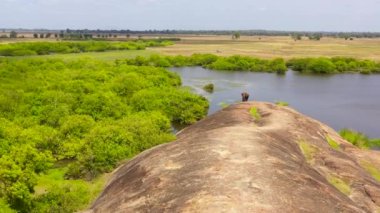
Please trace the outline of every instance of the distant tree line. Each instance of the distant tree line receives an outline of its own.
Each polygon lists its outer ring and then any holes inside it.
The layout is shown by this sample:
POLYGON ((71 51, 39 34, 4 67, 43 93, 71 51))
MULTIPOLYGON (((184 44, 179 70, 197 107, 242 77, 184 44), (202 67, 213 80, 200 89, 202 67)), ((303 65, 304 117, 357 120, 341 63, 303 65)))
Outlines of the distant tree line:
POLYGON ((310 37, 327 37, 350 38, 371 38, 380 37, 380 32, 335 32, 313 31, 286 31, 264 30, 247 30, 235 31, 223 30, 217 31, 209 30, 169 30, 147 30, 143 31, 125 30, 90 30, 86 29, 82 30, 73 30, 67 29, 66 31, 73 33, 80 33, 103 34, 127 34, 131 35, 160 34, 193 34, 226 35, 238 35, 236 34, 247 36, 287 36, 295 34, 299 34, 303 36, 310 37))
POLYGON ((51 33, 58 34, 58 37, 63 38, 68 38, 85 39, 91 37, 97 37, 98 35, 110 38, 119 37, 128 37, 132 35, 154 35, 187 34, 194 34, 217 35, 236 35, 236 32, 243 36, 284 36, 299 35, 307 37, 314 40, 318 40, 318 38, 325 37, 330 37, 343 38, 347 40, 353 38, 375 38, 380 37, 380 32, 345 32, 323 31, 287 31, 265 30, 242 30, 238 31, 226 30, 146 30, 140 31, 125 29, 127 30, 103 30, 99 29, 95 30, 87 29, 68 29, 59 31, 49 30, 29 30, 19 29, 12 31, 19 32, 28 32, 41 33, 45 34, 50 32, 51 33))

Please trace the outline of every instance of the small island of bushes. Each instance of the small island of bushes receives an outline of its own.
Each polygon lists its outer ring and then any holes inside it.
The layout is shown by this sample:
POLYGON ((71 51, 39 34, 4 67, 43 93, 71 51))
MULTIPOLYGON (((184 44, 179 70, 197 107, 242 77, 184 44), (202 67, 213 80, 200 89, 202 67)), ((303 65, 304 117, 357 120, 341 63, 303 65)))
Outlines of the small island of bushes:
POLYGON ((140 66, 171 67, 200 66, 205 68, 214 70, 235 71, 268 72, 283 74, 289 69, 303 73, 326 74, 330 74, 348 72, 367 74, 374 73, 380 73, 380 63, 369 60, 361 60, 352 58, 340 57, 326 58, 322 57, 318 58, 305 58, 291 59, 287 61, 281 58, 269 59, 262 59, 246 56, 240 56, 238 55, 226 57, 209 54, 194 54, 190 56, 166 56, 154 55, 147 57, 137 56, 136 58, 121 60, 117 60, 117 63, 140 66))

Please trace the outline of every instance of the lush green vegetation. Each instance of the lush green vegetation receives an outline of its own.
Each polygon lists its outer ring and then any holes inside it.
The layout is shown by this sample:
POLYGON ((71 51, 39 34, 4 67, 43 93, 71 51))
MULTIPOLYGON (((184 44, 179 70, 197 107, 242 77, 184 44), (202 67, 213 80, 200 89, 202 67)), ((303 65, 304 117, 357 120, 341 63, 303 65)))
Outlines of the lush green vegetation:
POLYGON ((70 42, 66 41, 60 42, 24 42, 4 44, 0 45, 0 56, 19 56, 42 55, 47 55, 55 53, 61 53, 65 54, 70 53, 93 52, 100 52, 112 50, 143 50, 147 47, 162 46, 170 45, 172 43, 170 41, 158 40, 139 40, 135 41, 120 42, 100 41, 90 41, 70 42))
POLYGON ((68 61, 56 59, 31 59, 17 60, 0 58, 0 213, 12 209, 22 212, 72 212, 84 207, 94 196, 101 185, 98 179, 106 172, 110 172, 123 160, 129 158, 146 149, 161 143, 172 141, 174 137, 171 132, 171 121, 189 125, 207 114, 208 103, 205 99, 180 88, 181 82, 180 77, 162 68, 129 66, 124 64, 116 64, 87 59, 68 61))
POLYGON ((367 60, 362 60, 351 58, 340 57, 326 58, 320 57, 322 58, 306 58, 292 59, 287 62, 287 66, 291 68, 296 71, 323 74, 331 73, 352 72, 356 72, 364 74, 376 73, 380 72, 380 63, 376 63, 375 61, 367 60))
MULTIPOLYGON (((301 72, 323 74, 349 72, 355 72, 365 74, 376 73, 380 73, 380 63, 370 60, 361 60, 353 58, 342 57, 324 58, 326 57, 314 58, 297 58, 286 61, 282 58, 270 59, 262 59, 246 56, 237 55, 226 57, 209 54, 194 54, 190 56, 168 56, 152 55, 148 57, 139 56, 132 58, 116 61, 120 64, 143 66, 168 67, 200 66, 214 70, 241 71, 264 72, 274 72, 282 74, 286 72, 288 68, 301 72)), ((57 54, 77 53, 92 52, 101 52, 115 50, 143 50, 147 47, 162 46, 172 45, 171 41, 161 40, 140 40, 123 42, 101 41, 96 41, 80 41, 76 42, 72 41, 52 42, 25 42, 4 44, 0 45, 0 56, 27 56, 57 54)))
POLYGON ((200 66, 214 70, 241 71, 264 72, 274 72, 282 74, 286 72, 288 68, 298 71, 307 73, 326 74, 331 73, 354 72, 358 72, 363 74, 380 73, 380 63, 369 60, 360 60, 352 58, 337 57, 331 58, 305 58, 291 59, 285 63, 284 59, 280 58, 269 60, 237 55, 228 57, 217 56, 212 54, 195 54, 191 56, 165 56, 153 55, 149 57, 144 57, 138 56, 135 58, 122 60, 118 60, 118 63, 140 66, 172 67, 195 66, 200 66))
MULTIPOLYGON (((265 72, 285 73, 287 66, 302 72, 323 73, 334 73, 352 71, 364 73, 379 72, 380 65, 372 61, 343 58, 333 58, 293 59, 286 64, 283 59, 266 60, 243 56, 222 57, 210 54, 195 54, 191 56, 163 56, 155 55, 118 60, 114 63, 85 58, 75 59, 79 54, 73 54, 70 60, 44 58, 5 57, 0 59, 0 212, 72 212, 85 208, 101 189, 104 179, 104 174, 111 171, 121 162, 153 146, 175 140, 171 130, 171 123, 190 124, 204 117, 207 113, 208 103, 206 99, 193 94, 188 89, 180 88, 181 82, 179 76, 163 69, 167 67, 200 66, 215 70, 265 72)), ((164 41, 144 41, 122 42, 88 41, 84 42, 49 42, 17 43, 0 45, 0 55, 13 56, 27 56, 60 53, 98 52, 112 50, 140 50, 152 46, 169 45, 164 41)), ((341 130, 341 136, 360 148, 380 147, 380 140, 369 139, 363 134, 349 130, 341 130)), ((299 147, 308 161, 312 163, 313 157, 318 149, 302 140, 299 147)), ((257 108, 251 108, 250 113, 257 122, 262 118, 257 108)), ((327 136, 327 141, 332 148, 339 149, 339 145, 327 136)), ((205 90, 211 91, 215 88, 211 85, 206 85, 205 90)), ((281 106, 286 106, 287 102, 276 102, 281 106)), ((224 107, 229 105, 223 103, 219 103, 224 107)))
POLYGON ((372 148, 376 148, 380 147, 380 139, 369 139, 365 134, 352 130, 348 129, 344 129, 340 131, 340 132, 341 137, 343 138, 354 145, 360 148, 365 148, 363 149, 372 148))
POLYGON ((238 71, 266 72, 286 73, 287 68, 284 59, 279 58, 270 60, 254 58, 252 57, 234 55, 236 56, 224 57, 218 56, 211 54, 194 54, 191 56, 165 56, 153 55, 148 58, 143 57, 139 56, 133 59, 118 60, 118 63, 131 65, 142 66, 170 67, 198 66, 200 66, 215 70, 238 71))

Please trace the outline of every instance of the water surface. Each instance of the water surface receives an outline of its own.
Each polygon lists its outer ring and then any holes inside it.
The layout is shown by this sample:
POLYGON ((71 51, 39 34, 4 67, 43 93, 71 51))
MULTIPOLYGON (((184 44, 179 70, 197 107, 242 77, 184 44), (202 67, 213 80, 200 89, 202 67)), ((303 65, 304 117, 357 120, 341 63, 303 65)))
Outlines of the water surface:
POLYGON ((191 87, 196 92, 208 98, 210 102, 210 106, 209 115, 222 108, 223 103, 228 104, 241 101, 240 92, 247 91, 250 95, 250 100, 265 101, 271 102, 280 101, 284 101, 289 102, 290 106, 307 115, 327 124, 336 130, 344 128, 351 128, 362 132, 373 138, 380 138, 380 75, 343 74, 331 75, 311 75, 299 74, 298 72, 288 71, 286 75, 280 75, 269 73, 239 72, 237 71, 232 72, 214 71, 198 67, 186 67, 182 68, 172 68, 171 70, 179 74, 182 78, 183 85, 191 87), (208 83, 213 83, 215 86, 215 90, 211 95, 201 88, 208 83))

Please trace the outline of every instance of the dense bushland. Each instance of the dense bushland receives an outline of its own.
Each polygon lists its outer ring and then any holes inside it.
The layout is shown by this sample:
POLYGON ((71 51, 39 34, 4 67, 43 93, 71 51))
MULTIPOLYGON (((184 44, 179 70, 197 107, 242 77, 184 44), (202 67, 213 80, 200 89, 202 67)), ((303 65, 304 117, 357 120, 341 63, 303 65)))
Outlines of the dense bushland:
POLYGON ((358 72, 364 74, 376 73, 380 72, 380 63, 376 63, 375 61, 367 60, 362 60, 351 58, 340 57, 326 58, 322 57, 320 58, 308 58, 292 59, 287 62, 287 66, 291 68, 296 71, 305 72, 325 74, 331 73, 352 72, 358 72))
POLYGON ((0 45, 0 56, 16 56, 39 55, 46 55, 56 53, 60 53, 65 54, 69 53, 92 52, 98 52, 112 50, 142 50, 147 47, 162 46, 170 45, 172 43, 170 41, 160 40, 139 40, 135 41, 120 42, 102 41, 86 41, 70 42, 66 41, 58 42, 24 42, 5 44, 0 45))
POLYGON ((153 55, 147 58, 139 56, 135 58, 122 60, 118 60, 117 63, 122 64, 141 66, 172 67, 195 66, 200 66, 214 70, 241 71, 264 72, 268 72, 285 73, 289 67, 290 68, 296 71, 320 74, 351 72, 357 72, 365 74, 376 73, 380 73, 380 63, 369 60, 362 60, 351 58, 340 57, 328 58, 305 58, 291 59, 285 63, 284 59, 280 58, 268 60, 245 56, 236 56, 224 57, 211 54, 195 54, 191 56, 165 56, 153 55))
POLYGON ((237 55, 228 57, 217 56, 212 54, 195 54, 191 56, 165 56, 153 55, 147 58, 139 56, 133 59, 118 60, 118 64, 124 64, 140 66, 172 67, 195 66, 200 66, 211 69, 216 70, 242 71, 263 72, 270 72, 285 73, 287 69, 286 65, 284 60, 280 58, 269 60, 237 55))
POLYGON ((181 82, 180 77, 162 68, 129 66, 124 64, 117 65, 89 59, 85 59, 68 62, 57 59, 30 59, 16 60, 0 58, 0 212, 14 209, 20 212, 72 212, 84 207, 90 200, 91 189, 85 180, 95 180, 100 174, 111 171, 123 160, 131 157, 142 151, 158 144, 172 141, 174 137, 171 132, 171 121, 189 125, 207 114, 208 102, 203 98, 180 88, 181 82))

